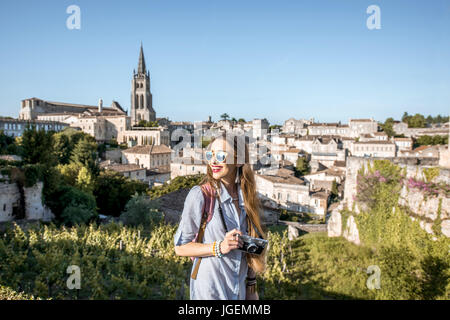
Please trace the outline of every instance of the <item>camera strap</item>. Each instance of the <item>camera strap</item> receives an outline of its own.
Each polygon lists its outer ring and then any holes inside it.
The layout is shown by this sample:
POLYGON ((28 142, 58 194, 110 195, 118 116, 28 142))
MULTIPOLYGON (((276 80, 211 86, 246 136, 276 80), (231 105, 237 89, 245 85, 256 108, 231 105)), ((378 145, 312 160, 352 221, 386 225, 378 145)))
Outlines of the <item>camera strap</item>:
MULTIPOLYGON (((228 231, 228 229, 226 225, 222 209, 220 203, 221 203, 220 192, 217 192, 217 193, 219 200, 219 211, 221 218, 222 223, 226 234, 228 231)), ((249 222, 250 220, 250 222, 260 238, 263 239, 264 239, 257 228, 255 226, 252 220, 247 215, 246 217, 249 222)))

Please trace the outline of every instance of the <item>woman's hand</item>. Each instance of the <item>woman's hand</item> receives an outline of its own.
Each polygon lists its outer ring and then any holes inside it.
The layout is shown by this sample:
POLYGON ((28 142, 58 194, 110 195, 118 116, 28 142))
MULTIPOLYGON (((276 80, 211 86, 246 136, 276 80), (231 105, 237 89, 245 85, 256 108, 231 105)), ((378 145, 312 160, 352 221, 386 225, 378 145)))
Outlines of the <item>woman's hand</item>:
POLYGON ((242 235, 241 231, 237 229, 234 229, 226 233, 225 237, 221 243, 220 246, 220 250, 224 255, 228 253, 232 250, 237 249, 243 246, 243 240, 239 239, 237 235, 242 235))

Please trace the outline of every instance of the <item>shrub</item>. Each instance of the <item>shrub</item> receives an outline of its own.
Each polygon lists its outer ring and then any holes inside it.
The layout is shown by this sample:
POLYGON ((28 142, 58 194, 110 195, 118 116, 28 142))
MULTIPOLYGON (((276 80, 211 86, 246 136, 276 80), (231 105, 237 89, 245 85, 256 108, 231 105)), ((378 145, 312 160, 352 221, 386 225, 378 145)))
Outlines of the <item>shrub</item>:
POLYGON ((121 214, 120 218, 126 225, 136 226, 140 225, 147 226, 161 222, 163 218, 163 214, 158 211, 159 205, 156 200, 151 200, 149 196, 145 195, 141 195, 135 194, 128 202, 125 207, 125 211, 121 214))
POLYGON ((69 205, 63 211, 61 215, 61 218, 64 224, 70 226, 87 223, 95 216, 95 212, 91 209, 93 208, 88 208, 84 205, 77 206, 69 205))

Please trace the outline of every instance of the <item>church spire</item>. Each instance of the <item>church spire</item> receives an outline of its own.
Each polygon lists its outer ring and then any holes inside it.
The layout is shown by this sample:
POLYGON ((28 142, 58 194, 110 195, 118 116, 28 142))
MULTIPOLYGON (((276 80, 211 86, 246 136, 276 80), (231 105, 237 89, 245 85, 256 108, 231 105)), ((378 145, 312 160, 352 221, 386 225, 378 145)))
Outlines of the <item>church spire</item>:
POLYGON ((144 56, 142 43, 141 41, 140 53, 138 67, 138 74, 144 74, 146 73, 146 69, 144 56))

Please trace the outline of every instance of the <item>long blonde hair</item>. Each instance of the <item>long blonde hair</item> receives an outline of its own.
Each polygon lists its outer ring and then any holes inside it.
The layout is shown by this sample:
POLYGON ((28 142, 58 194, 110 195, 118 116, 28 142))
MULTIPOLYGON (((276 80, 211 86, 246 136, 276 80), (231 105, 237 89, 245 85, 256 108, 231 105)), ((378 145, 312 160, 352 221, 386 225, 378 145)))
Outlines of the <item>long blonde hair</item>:
MULTIPOLYGON (((260 215, 260 211, 261 207, 259 199, 256 192, 256 186, 255 177, 250 162, 248 147, 248 142, 244 140, 244 165, 235 168, 239 171, 239 181, 243 195, 249 233, 248 234, 253 237, 259 237, 259 236, 255 228, 256 227, 262 237, 266 238, 266 235, 262 227, 260 215)), ((256 273, 261 273, 265 271, 266 263, 266 254, 267 248, 259 255, 246 253, 246 256, 249 267, 253 269, 256 273)), ((237 164, 238 150, 238 136, 232 134, 233 141, 224 133, 223 133, 213 138, 207 148, 209 149, 214 141, 218 139, 222 139, 226 140, 233 146, 234 152, 234 164, 237 164)), ((214 179, 211 167, 207 164, 207 174, 200 184, 208 183, 217 190, 219 186, 219 180, 214 179)))

